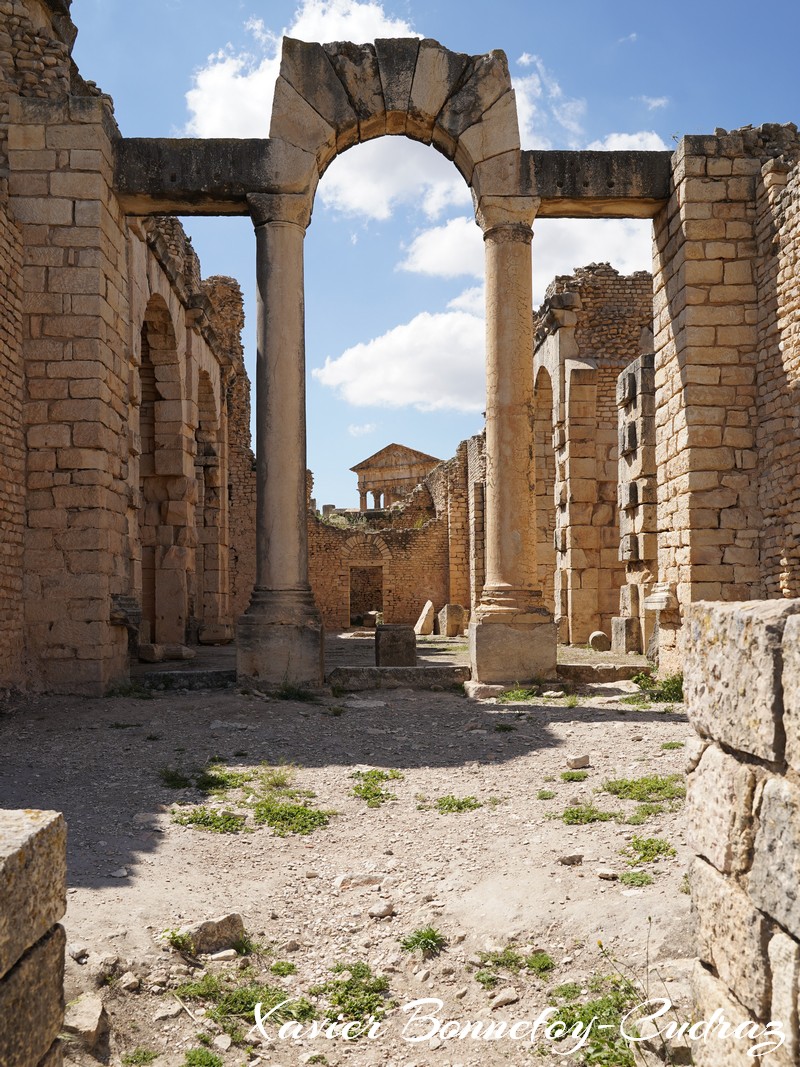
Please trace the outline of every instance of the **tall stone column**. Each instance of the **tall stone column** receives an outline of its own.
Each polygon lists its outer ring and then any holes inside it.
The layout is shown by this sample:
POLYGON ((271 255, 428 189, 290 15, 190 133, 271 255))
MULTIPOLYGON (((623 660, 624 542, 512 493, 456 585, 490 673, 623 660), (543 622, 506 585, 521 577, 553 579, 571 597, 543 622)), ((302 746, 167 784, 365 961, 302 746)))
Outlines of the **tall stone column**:
POLYGON ((240 680, 253 680, 269 684, 321 684, 323 677, 323 628, 309 583, 306 490, 306 437, 303 242, 312 204, 306 196, 275 194, 248 197, 256 233, 257 307, 256 431, 257 472, 256 582, 247 612, 237 622, 237 674, 240 680))
POLYGON ((477 217, 484 233, 486 276, 486 356, 487 378, 486 425, 485 582, 481 599, 470 627, 470 652, 473 681, 494 683, 529 681, 536 677, 553 677, 556 665, 556 629, 537 585, 533 437, 533 324, 532 315, 531 226, 537 204, 531 197, 482 199, 477 217))

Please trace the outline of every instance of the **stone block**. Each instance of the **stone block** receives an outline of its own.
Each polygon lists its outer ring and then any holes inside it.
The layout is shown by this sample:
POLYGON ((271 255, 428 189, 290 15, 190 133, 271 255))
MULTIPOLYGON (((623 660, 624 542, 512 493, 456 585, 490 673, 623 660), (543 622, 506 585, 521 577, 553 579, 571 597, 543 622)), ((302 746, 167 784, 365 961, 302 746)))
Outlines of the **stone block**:
POLYGON ((695 1030, 698 1039, 692 1041, 693 1067, 752 1067, 756 1060, 748 1055, 748 1051, 763 1039, 749 1037, 749 1029, 737 1037, 736 1030, 741 1024, 754 1023, 754 1030, 761 1035, 763 1027, 757 1024, 745 1007, 736 1001, 724 984, 698 961, 692 975, 692 983, 695 1005, 692 1016, 698 1023, 710 1021, 714 1017, 720 1021, 720 1013, 729 1026, 729 1034, 720 1037, 720 1032, 715 1025, 711 1024, 705 1028, 698 1026, 695 1030))
POLYGON ((687 778, 686 819, 690 844, 699 855, 703 856, 719 871, 725 873, 741 873, 747 869, 752 844, 753 828, 752 810, 755 787, 755 775, 749 766, 742 764, 715 745, 710 745, 705 750, 697 766, 687 778))
POLYGON ((410 96, 420 44, 417 38, 404 38, 382 39, 378 38, 375 43, 386 110, 386 133, 397 134, 405 132, 410 96))
POLYGON ((377 667, 416 667, 416 635, 414 627, 407 625, 377 625, 375 639, 375 659, 377 667))
POLYGON ((430 142, 434 123, 442 107, 466 68, 469 58, 466 54, 452 52, 431 39, 424 39, 420 44, 409 101, 409 118, 407 132, 416 139, 430 142))
POLYGON ((93 993, 85 993, 67 1006, 63 1028, 65 1033, 73 1036, 87 1051, 92 1052, 97 1048, 109 1029, 109 1020, 101 998, 93 993))
POLYGON ((63 915, 66 909, 66 827, 62 814, 52 811, 0 810, 0 962, 0 977, 7 973, 29 947, 40 939, 63 915))
POLYGON ((783 742, 781 678, 783 664, 781 643, 787 619, 800 612, 800 600, 776 600, 748 603, 699 603, 691 605, 688 615, 685 691, 689 718, 699 733, 714 738, 731 747, 768 761, 780 760, 783 756, 783 742))
POLYGON ((455 604, 446 604, 438 614, 439 633, 444 636, 451 637, 460 636, 463 634, 466 623, 466 612, 462 605, 455 604))
POLYGON ((506 56, 502 51, 494 51, 485 55, 470 57, 457 90, 448 98, 437 117, 433 133, 433 142, 449 159, 454 156, 458 140, 462 133, 481 120, 483 116, 511 87, 506 56))
POLYGON ((624 617, 612 617, 612 631, 611 650, 616 654, 626 654, 630 652, 641 653, 641 626, 638 618, 624 617))
POLYGON ((785 757, 788 764, 796 771, 800 771, 800 614, 788 619, 785 626, 782 644, 782 655, 783 725, 786 740, 785 757))
POLYGON ((691 873, 692 903, 696 924, 696 942, 698 955, 703 962, 712 966, 738 999, 758 1017, 766 1017, 770 1001, 770 976, 766 952, 769 924, 762 914, 755 908, 745 892, 732 880, 720 874, 703 859, 695 859, 691 873))
POLYGON ((799 1008, 800 986, 800 944, 779 930, 771 938, 767 947, 772 981, 771 1004, 768 1018, 781 1021, 785 1038, 783 1045, 769 1055, 769 1062, 776 1067, 795 1067, 800 1061, 800 1029, 799 1008))
POLYGON ((346 91, 358 119, 360 141, 383 134, 386 128, 385 107, 376 50, 373 44, 358 45, 347 42, 322 45, 346 91))
POLYGON ((472 621, 469 627, 470 656, 472 679, 478 682, 511 684, 532 682, 536 679, 556 678, 556 626, 544 615, 540 623, 514 625, 491 621, 472 621))
POLYGON ((336 133, 337 152, 358 142, 358 120, 344 87, 322 45, 284 37, 283 41, 280 74, 314 109, 336 133))
POLYGON ((179 932, 190 937, 196 953, 210 954, 225 949, 233 948, 237 942, 242 940, 246 934, 242 916, 238 913, 230 913, 225 915, 181 927, 179 932))
POLYGON ((63 928, 58 924, 30 948, 0 982, 0 1063, 5 1067, 28 1067, 39 1062, 50 1049, 60 1031, 64 1013, 63 982, 66 935, 63 928))
POLYGON ((433 602, 428 599, 414 627, 415 634, 425 636, 432 635, 434 629, 435 611, 433 602))
POLYGON ((753 851, 753 859, 749 882, 749 893, 757 907, 781 924, 794 937, 800 940, 800 787, 783 779, 772 778, 764 787, 753 851))
POLYGON ((320 686, 323 679, 323 629, 320 621, 312 619, 306 622, 279 622, 253 614, 245 614, 237 621, 237 679, 243 683, 280 686, 284 684, 320 686))
POLYGON ((336 150, 336 132, 284 78, 280 77, 276 80, 273 102, 273 108, 270 127, 270 138, 279 138, 314 155, 321 170, 333 157, 336 150))

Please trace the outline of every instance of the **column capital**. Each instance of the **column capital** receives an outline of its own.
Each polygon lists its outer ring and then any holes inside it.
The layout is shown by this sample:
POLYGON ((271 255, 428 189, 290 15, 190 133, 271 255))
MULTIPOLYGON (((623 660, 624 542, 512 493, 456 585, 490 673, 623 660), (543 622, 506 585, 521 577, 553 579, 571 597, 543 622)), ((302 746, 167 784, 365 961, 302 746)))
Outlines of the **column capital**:
POLYGON ((313 205, 312 197, 301 194, 271 193, 247 194, 247 201, 251 218, 255 227, 274 222, 281 222, 295 225, 305 230, 310 222, 313 205))
POLYGON ((495 231, 509 231, 500 239, 530 241, 532 233, 531 227, 541 200, 536 197, 513 197, 485 196, 480 199, 476 212, 476 220, 484 233, 484 238, 497 235, 495 231))

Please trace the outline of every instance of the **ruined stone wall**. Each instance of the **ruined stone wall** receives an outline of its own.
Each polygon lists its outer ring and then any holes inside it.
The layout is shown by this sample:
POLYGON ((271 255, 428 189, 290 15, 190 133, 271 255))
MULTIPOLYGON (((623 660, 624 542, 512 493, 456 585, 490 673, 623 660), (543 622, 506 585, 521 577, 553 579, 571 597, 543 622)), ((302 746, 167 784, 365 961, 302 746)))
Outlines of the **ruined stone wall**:
POLYGON ((627 366, 618 378, 616 395, 619 412, 619 484, 618 488, 619 542, 619 558, 625 565, 625 582, 619 589, 619 614, 612 621, 612 649, 619 654, 647 651, 655 617, 646 611, 645 600, 653 589, 657 564, 654 386, 654 356, 646 353, 627 366))
POLYGON ((759 553, 764 592, 770 597, 800 595, 800 530, 797 517, 800 512, 800 346, 800 282, 796 268, 800 255, 800 143, 786 128, 781 153, 764 161, 757 183, 756 239, 758 254, 755 276, 759 294, 758 346, 757 440, 759 479, 758 505, 762 520, 759 542, 759 553))
POLYGON ((467 440, 466 475, 470 602, 469 607, 471 612, 475 611, 480 601, 485 580, 485 488, 486 472, 485 449, 485 434, 479 434, 467 440))
POLYGON ((568 276, 558 276, 548 288, 545 302, 535 316, 534 380, 538 385, 535 434, 538 472, 545 485, 536 488, 536 526, 542 566, 551 564, 550 533, 556 550, 554 576, 539 575, 548 602, 553 606, 562 641, 584 644, 594 630, 602 630, 610 637, 625 573, 619 559, 619 529, 616 504, 618 464, 616 382, 620 370, 639 355, 644 337, 649 338, 652 327, 652 277, 644 271, 624 277, 608 264, 591 264, 568 276), (546 425, 551 418, 552 446, 555 452, 554 470, 549 462, 546 425), (552 495, 546 491, 546 483, 553 479, 552 495))
POLYGON ((433 600, 437 610, 447 602, 449 593, 448 560, 448 526, 446 517, 431 520, 419 528, 372 531, 334 526, 309 516, 309 572, 311 586, 326 629, 334 632, 350 626, 350 568, 382 566, 383 610, 385 623, 415 623, 427 599, 433 600))
MULTIPOLYGON (((673 157, 673 194, 654 221, 656 444, 658 480, 658 572, 684 616, 691 602, 701 600, 743 600, 763 595, 758 545, 763 520, 758 501, 756 446, 759 300, 756 285, 756 184, 761 168, 760 154, 770 154, 758 131, 750 130, 717 137, 685 137, 673 157)), ((659 661, 664 670, 680 670, 683 656, 677 612, 672 620, 659 620, 659 661)))
POLYGON ((0 1063, 14 1067, 61 1067, 63 1056, 59 1038, 64 1016, 64 967, 66 935, 59 921, 66 911, 66 827, 62 814, 52 811, 0 810, 0 1021, 14 1024, 0 1026, 0 1063))
POLYGON ((425 477, 424 484, 429 490, 438 516, 446 517, 448 533, 449 589, 447 602, 463 606, 467 611, 471 611, 470 570, 469 508, 467 489, 468 481, 467 442, 461 442, 458 446, 454 457, 440 464, 425 477))
MULTIPOLYGON (((800 906, 797 890, 800 855, 800 632, 800 599, 741 603, 693 604, 686 617, 690 635, 685 676, 688 715, 699 735, 689 754, 687 813, 691 839, 696 855, 690 878, 699 960, 694 974, 695 1018, 707 1020, 719 1008, 729 1020, 781 1021, 786 1038, 784 1045, 766 1057, 778 1067, 790 1067, 800 1060, 797 1004, 800 991, 800 906)), ((718 1067, 723 1047, 713 1039, 694 1045, 695 1067, 718 1067)), ((743 1053, 724 1062, 749 1063, 743 1053)))
POLYGON ((9 215, 7 197, 0 198, 0 316, 0 686, 20 684, 24 680, 23 631, 23 543, 25 523, 25 448, 23 421, 22 306, 23 252, 19 228, 9 215))

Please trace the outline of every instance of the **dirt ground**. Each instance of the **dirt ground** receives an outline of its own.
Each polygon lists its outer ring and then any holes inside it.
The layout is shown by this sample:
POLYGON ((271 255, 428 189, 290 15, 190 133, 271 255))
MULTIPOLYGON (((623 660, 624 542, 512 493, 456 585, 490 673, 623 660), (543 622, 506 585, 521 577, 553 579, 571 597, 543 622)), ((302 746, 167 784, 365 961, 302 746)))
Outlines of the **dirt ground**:
MULTIPOLYGON (((426 1007, 439 1021, 534 1020, 566 985, 580 1003, 597 995, 592 984, 615 970, 611 957, 638 982, 667 987, 677 1006, 685 1008, 692 950, 685 876, 689 859, 679 801, 638 826, 627 822, 637 804, 598 790, 606 780, 682 773, 691 730, 680 706, 640 708, 621 701, 633 683, 583 690, 577 701, 546 695, 525 703, 470 701, 459 693, 394 690, 338 695, 320 690, 314 703, 231 690, 145 693, 107 699, 25 698, 0 705, 0 805, 60 810, 68 822, 68 946, 66 993, 68 1002, 89 990, 102 998, 111 1028, 94 1052, 105 1063, 152 1062, 158 1067, 183 1065, 187 1050, 207 1048, 227 1067, 244 1064, 415 1065, 581 1063, 582 1053, 564 1057, 567 1041, 457 1038, 411 1041, 435 1026, 413 1018, 409 1003, 437 997, 442 1007, 426 1007), (213 1018, 213 1001, 175 993, 182 983, 218 974, 226 987, 258 982, 286 989, 287 998, 303 995, 324 1015, 328 1001, 308 991, 336 977, 330 969, 359 962, 386 976, 393 1007, 373 1038, 281 1037, 272 1021, 261 1035, 250 1018, 228 1033, 213 1018), (162 932, 230 912, 239 912, 259 951, 227 962, 193 957, 157 941, 162 932), (270 778, 279 788, 314 793, 293 798, 334 814, 312 834, 281 836, 254 821, 248 789, 264 789, 265 767, 293 767, 270 778), (635 888, 609 878, 632 870, 622 852, 636 835, 666 839, 676 852, 647 865, 653 884, 635 888), (227 769, 252 772, 249 782, 222 795, 166 785, 171 770, 193 779, 216 758, 227 769), (245 814, 244 833, 211 833, 173 820, 198 805, 245 814), (353 793, 355 771, 394 769, 402 775, 381 783, 395 798, 373 808, 353 793), (432 926, 448 940, 441 954, 428 958, 401 948, 401 939, 432 926), (510 946, 522 958, 544 951, 555 966, 542 972, 479 958, 510 946), (567 807, 591 803, 619 818, 568 826, 560 816, 567 807), (442 815, 434 802, 442 796, 474 797, 481 807, 442 815), (562 781, 571 757, 590 757, 585 781, 562 781), (380 902, 394 914, 376 919, 368 911, 380 902), (498 980, 490 990, 475 977, 487 972, 498 980)), ((74 1037, 66 1047, 69 1062, 96 1062, 74 1037)))

